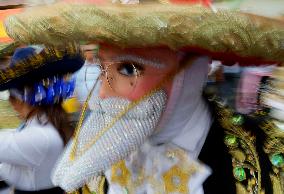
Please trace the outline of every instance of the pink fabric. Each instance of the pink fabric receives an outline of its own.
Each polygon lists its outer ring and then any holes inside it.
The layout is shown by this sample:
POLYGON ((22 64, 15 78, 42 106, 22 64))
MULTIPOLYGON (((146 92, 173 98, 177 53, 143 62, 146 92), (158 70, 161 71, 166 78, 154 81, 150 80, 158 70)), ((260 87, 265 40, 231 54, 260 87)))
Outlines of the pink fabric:
POLYGON ((236 107, 237 111, 244 114, 247 114, 258 108, 258 92, 260 85, 260 84, 262 77, 267 76, 271 76, 272 70, 272 69, 251 68, 249 68, 243 72, 238 88, 237 92, 236 107))

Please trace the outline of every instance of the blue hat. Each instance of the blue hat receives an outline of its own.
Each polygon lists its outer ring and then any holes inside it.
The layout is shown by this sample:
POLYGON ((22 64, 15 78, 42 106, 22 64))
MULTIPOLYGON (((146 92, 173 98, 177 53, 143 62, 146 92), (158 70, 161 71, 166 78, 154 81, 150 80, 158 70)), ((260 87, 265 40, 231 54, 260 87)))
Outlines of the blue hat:
POLYGON ((61 76, 70 73, 74 72, 81 68, 84 63, 84 60, 81 54, 80 49, 77 45, 71 44, 63 48, 48 47, 36 46, 32 46, 21 48, 16 49, 14 53, 8 66, 0 67, 0 91, 6 90, 12 88, 18 88, 22 87, 26 85, 30 85, 46 78, 57 76, 61 76))
POLYGON ((65 99, 71 96, 74 90, 75 85, 75 81, 71 76, 67 76, 67 74, 72 73, 81 68, 84 63, 84 59, 81 55, 79 47, 74 45, 70 45, 64 48, 60 48, 36 46, 32 46, 16 49, 12 57, 9 65, 0 69, 0 91, 9 89, 11 95, 31 105, 48 105, 60 103, 65 99))

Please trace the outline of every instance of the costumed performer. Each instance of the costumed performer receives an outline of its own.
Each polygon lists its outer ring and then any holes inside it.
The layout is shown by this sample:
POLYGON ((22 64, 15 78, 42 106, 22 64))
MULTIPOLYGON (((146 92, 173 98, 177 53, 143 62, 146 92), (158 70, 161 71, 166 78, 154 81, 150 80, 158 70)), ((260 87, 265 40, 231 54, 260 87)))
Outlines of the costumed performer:
POLYGON ((99 97, 89 100, 92 113, 83 124, 84 111, 79 122, 74 138, 70 141, 53 174, 52 182, 68 192, 77 192, 78 188, 83 187, 83 192, 90 192, 114 194, 125 193, 137 194, 166 193, 192 193, 196 194, 227 193, 273 193, 278 194, 283 193, 283 163, 277 167, 271 162, 269 154, 263 150, 265 139, 262 130, 243 115, 236 114, 215 97, 209 97, 209 101, 203 97, 203 87, 207 77, 210 58, 218 59, 228 64, 238 62, 243 65, 252 64, 282 63, 284 58, 283 42, 284 38, 284 23, 270 19, 242 13, 222 11, 215 12, 207 8, 175 5, 111 5, 105 6, 60 4, 27 12, 11 17, 6 21, 7 33, 16 40, 24 43, 33 42, 47 43, 55 45, 73 40, 95 41, 101 45, 99 51, 101 75, 97 82, 100 86, 99 97), (48 23, 48 28, 43 24, 48 23))

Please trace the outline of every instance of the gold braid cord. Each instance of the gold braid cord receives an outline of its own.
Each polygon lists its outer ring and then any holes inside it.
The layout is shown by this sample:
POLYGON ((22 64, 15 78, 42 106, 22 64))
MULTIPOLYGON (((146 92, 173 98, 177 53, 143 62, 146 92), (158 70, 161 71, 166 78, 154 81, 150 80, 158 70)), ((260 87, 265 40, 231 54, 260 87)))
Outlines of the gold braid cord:
POLYGON ((230 53, 238 57, 244 58, 249 57, 260 59, 267 61, 280 62, 284 62, 284 23, 279 21, 253 15, 236 12, 220 11, 216 13, 209 9, 197 6, 161 5, 162 4, 146 5, 108 5, 103 6, 72 4, 56 4, 52 6, 31 8, 24 13, 8 17, 5 23, 7 34, 16 41, 23 43, 40 43, 57 45, 62 43, 76 40, 79 41, 88 41, 101 42, 116 45, 122 47, 138 47, 161 46, 167 46, 173 49, 188 48, 197 48, 212 53, 230 53))
POLYGON ((261 126, 262 130, 265 132, 266 136, 266 140, 264 144, 264 150, 268 155, 272 164, 273 172, 271 172, 270 176, 273 186, 273 191, 275 191, 275 194, 282 194, 284 191, 284 131, 280 129, 274 124, 273 119, 269 118, 265 119, 261 126))
MULTIPOLYGON (((243 127, 244 120, 244 116, 235 113, 217 100, 210 99, 214 101, 217 106, 217 117, 225 131, 225 136, 224 141, 232 157, 233 173, 236 180, 236 188, 237 194, 264 194, 265 185, 261 184, 261 170, 259 158, 256 148, 255 142, 256 138, 243 127)), ((261 117, 263 121, 260 125, 261 129, 266 133, 266 140, 263 144, 263 148, 265 152, 269 156, 272 166, 273 171, 265 178, 270 178, 272 184, 273 194, 283 194, 284 190, 284 163, 283 159, 284 147, 284 143, 283 139, 284 135, 283 131, 281 131, 273 124, 272 120, 267 118, 267 114, 263 111, 258 111, 251 115, 253 117, 261 117)))
POLYGON ((265 107, 264 111, 260 112, 260 111, 256 112, 256 117, 263 118, 260 126, 266 136, 265 138, 264 147, 263 147, 265 152, 269 157, 270 161, 272 165, 273 172, 270 173, 270 177, 273 184, 273 190, 280 194, 284 193, 284 131, 282 127, 283 125, 283 119, 279 115, 278 109, 281 108, 277 103, 283 103, 283 72, 283 68, 279 67, 274 69, 270 78, 267 82, 265 87, 261 91, 261 103, 265 107), (275 102, 270 104, 269 102, 275 102))
POLYGON ((235 115, 230 109, 226 108, 220 103, 216 102, 217 106, 217 117, 219 120, 221 125, 225 130, 226 135, 224 139, 225 144, 228 148, 229 152, 232 157, 233 172, 232 172, 236 180, 236 190, 237 194, 263 194, 262 188, 261 177, 261 169, 259 161, 259 157, 256 148, 255 141, 255 137, 244 129, 242 126, 244 119, 241 115, 235 115))

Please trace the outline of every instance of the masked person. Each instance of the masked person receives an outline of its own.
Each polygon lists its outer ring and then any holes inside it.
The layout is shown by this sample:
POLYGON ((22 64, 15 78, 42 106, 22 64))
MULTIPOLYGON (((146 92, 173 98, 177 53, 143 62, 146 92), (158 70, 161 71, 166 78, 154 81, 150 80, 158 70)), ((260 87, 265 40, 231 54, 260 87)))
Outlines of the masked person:
POLYGON ((69 139, 73 132, 68 119, 68 115, 61 106, 61 102, 71 96, 74 89, 74 81, 68 78, 67 74, 74 72, 80 68, 84 62, 78 49, 74 46, 58 49, 50 47, 36 46, 29 46, 16 49, 12 57, 9 65, 1 67, 0 91, 9 90, 9 102, 23 122, 15 131, 10 132, 0 132, 0 177, 11 187, 15 189, 14 194, 31 193, 65 193, 61 189, 53 185, 50 177, 51 171, 57 159, 63 150, 65 144, 69 139))
MULTIPOLYGON (((207 193, 273 193, 282 192, 281 179, 276 172, 280 172, 282 163, 278 167, 273 165, 261 147, 265 141, 258 135, 262 132, 246 126, 245 117, 235 114, 224 106, 223 102, 210 98, 212 109, 202 95, 203 87, 207 77, 211 56, 222 61, 234 62, 259 64, 267 61, 278 63, 283 61, 284 52, 281 43, 284 37, 282 23, 257 16, 221 11, 217 13, 205 8, 173 5, 151 5, 121 6, 69 5, 65 4, 42 8, 41 12, 30 10, 26 13, 11 17, 6 21, 7 31, 10 36, 21 42, 35 42, 57 44, 73 40, 90 40, 100 44, 99 54, 101 75, 97 83, 100 88, 98 97, 88 100, 92 112, 84 123, 81 116, 75 135, 57 164, 52 177, 53 183, 72 193, 83 186, 83 192, 89 192, 114 194, 127 193, 139 194, 164 193, 207 193), (39 36, 44 32, 48 32, 43 25, 30 33, 28 27, 42 22, 48 24, 49 31, 61 33, 45 33, 45 37, 39 36), (64 36, 62 36, 62 26, 64 26, 64 36)), ((93 88, 97 88, 95 82, 93 88)))
POLYGON ((86 101, 88 94, 92 87, 93 83, 97 80, 100 73, 99 64, 99 62, 96 55, 97 46, 95 45, 84 45, 82 49, 83 49, 85 60, 84 66, 75 74, 76 78, 75 92, 79 102, 82 104, 86 101))

